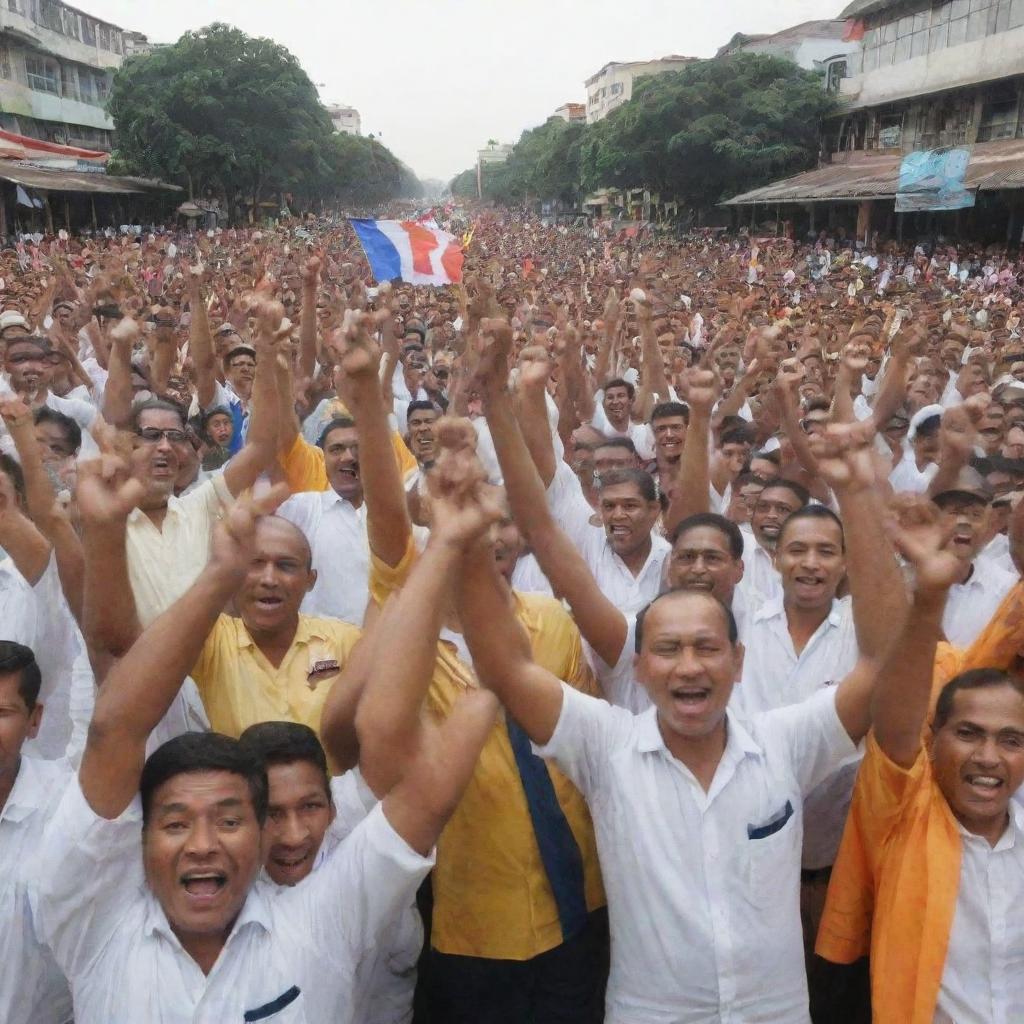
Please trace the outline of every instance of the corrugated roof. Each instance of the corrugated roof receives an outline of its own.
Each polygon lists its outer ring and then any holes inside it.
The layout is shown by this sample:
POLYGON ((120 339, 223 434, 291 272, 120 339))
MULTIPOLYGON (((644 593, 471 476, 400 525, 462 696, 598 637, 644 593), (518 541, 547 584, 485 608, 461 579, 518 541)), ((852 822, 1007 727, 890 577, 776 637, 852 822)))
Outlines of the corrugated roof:
MULTIPOLYGON (((831 164, 778 181, 727 200, 721 205, 749 205, 757 203, 844 201, 872 198, 890 198, 896 195, 902 151, 888 154, 855 154, 849 162, 831 164)), ((1024 140, 1002 140, 977 144, 973 148, 965 179, 965 186, 985 191, 1024 188, 1024 140)))
POLYGON ((27 165, 16 161, 0 160, 0 178, 28 188, 43 190, 119 194, 138 194, 163 190, 181 192, 182 188, 156 180, 124 176, 113 176, 102 173, 84 171, 80 172, 48 169, 27 165))

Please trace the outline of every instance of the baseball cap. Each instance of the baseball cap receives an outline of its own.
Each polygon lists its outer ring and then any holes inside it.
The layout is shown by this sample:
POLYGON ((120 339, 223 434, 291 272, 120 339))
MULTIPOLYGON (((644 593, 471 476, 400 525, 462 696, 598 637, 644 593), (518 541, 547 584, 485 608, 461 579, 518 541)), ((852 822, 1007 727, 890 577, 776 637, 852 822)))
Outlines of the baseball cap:
POLYGON ((993 495, 993 489, 986 479, 973 466, 965 466, 960 471, 952 486, 934 495, 932 501, 940 507, 955 497, 967 497, 986 505, 991 502, 993 495))

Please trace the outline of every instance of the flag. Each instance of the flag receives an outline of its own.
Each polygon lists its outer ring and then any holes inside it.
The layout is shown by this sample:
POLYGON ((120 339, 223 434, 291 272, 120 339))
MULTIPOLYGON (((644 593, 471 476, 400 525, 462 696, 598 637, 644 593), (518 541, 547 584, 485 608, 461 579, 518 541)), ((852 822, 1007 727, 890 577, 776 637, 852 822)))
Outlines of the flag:
POLYGON ((453 235, 439 228, 429 228, 415 221, 351 219, 350 223, 357 234, 374 276, 378 282, 399 278, 414 285, 443 285, 460 282, 462 278, 463 249, 453 235))

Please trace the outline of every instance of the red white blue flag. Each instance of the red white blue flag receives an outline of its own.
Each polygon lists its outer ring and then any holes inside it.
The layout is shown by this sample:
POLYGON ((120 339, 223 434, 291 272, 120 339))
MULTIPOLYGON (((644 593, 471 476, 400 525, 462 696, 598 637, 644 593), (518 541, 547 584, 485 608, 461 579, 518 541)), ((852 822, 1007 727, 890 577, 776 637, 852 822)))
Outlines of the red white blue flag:
POLYGON ((351 223, 359 239, 377 283, 398 278, 415 285, 443 285, 461 282, 462 277, 463 251, 460 243, 454 236, 434 225, 430 226, 418 221, 351 219, 351 223))

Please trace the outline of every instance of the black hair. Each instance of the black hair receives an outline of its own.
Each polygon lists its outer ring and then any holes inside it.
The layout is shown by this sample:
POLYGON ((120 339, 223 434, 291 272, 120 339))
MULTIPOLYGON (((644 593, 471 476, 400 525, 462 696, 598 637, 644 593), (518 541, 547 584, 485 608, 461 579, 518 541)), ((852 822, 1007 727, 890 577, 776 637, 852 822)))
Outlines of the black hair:
POLYGON ((626 389, 627 393, 632 400, 635 396, 635 386, 628 381, 622 378, 613 378, 604 384, 603 389, 606 394, 608 390, 614 387, 621 387, 626 389))
POLYGON ((315 732, 304 724, 286 721, 267 721, 254 724, 243 731, 239 738, 241 744, 254 752, 262 761, 266 769, 280 765, 289 765, 299 762, 307 763, 314 767, 322 777, 325 789, 330 800, 330 777, 325 752, 315 732))
POLYGON ((810 495, 808 490, 796 481, 780 478, 776 478, 765 483, 765 490, 776 488, 783 488, 788 490, 798 499, 801 507, 807 506, 810 501, 810 495))
POLYGON ((593 449, 609 447, 618 447, 626 450, 634 455, 638 454, 634 443, 632 439, 628 437, 615 436, 606 438, 593 444, 593 449))
POLYGON ((841 541, 841 549, 845 554, 845 534, 842 522, 838 515, 826 506, 819 504, 807 504, 790 515, 782 523, 776 545, 781 545, 785 533, 792 523, 802 520, 831 520, 839 529, 841 541))
POLYGON ((354 428, 355 424, 351 417, 345 416, 338 416, 333 419, 325 426, 320 435, 317 444, 322 450, 325 446, 327 437, 333 431, 337 429, 347 429, 354 428))
POLYGON ((20 643, 5 640, 0 642, 0 674, 9 674, 18 673, 18 693, 30 712, 35 709, 42 684, 41 673, 32 649, 20 643))
POLYGON ((80 425, 72 418, 45 405, 38 408, 33 415, 35 425, 46 423, 52 424, 58 428, 75 453, 79 451, 82 441, 82 434, 80 425))
POLYGON ((683 403, 675 401, 668 401, 657 404, 651 412, 649 421, 652 425, 657 420, 672 417, 681 417, 688 425, 690 413, 689 407, 683 403))
POLYGON ((725 431, 721 435, 719 443, 719 448, 723 447, 727 444, 739 444, 752 446, 755 440, 755 435, 753 429, 748 425, 734 427, 725 431))
POLYGON ((33 334, 25 334, 6 338, 8 348, 15 344, 31 343, 36 348, 45 354, 54 350, 51 342, 47 337, 33 334))
POLYGON ((658 492, 653 476, 644 470, 635 468, 618 468, 602 473, 599 480, 599 486, 600 492, 611 486, 629 483, 634 484, 645 501, 652 502, 658 501, 658 492))
POLYGON ((708 598, 716 603, 722 611, 725 617, 727 625, 727 633, 730 644, 735 647, 738 641, 738 629, 735 617, 731 609, 716 596, 706 591, 690 590, 683 588, 677 588, 660 593, 636 614, 634 653, 640 654, 642 648, 643 630, 646 617, 652 607, 659 601, 668 596, 683 594, 691 594, 708 598))
POLYGON ((671 535, 671 542, 673 547, 683 534, 693 529, 705 527, 716 529, 727 539, 731 556, 735 559, 742 558, 744 547, 742 532, 736 524, 722 515, 708 512, 694 514, 684 519, 677 524, 671 535))
POLYGON ((823 396, 816 396, 808 399, 804 405, 804 413, 815 411, 825 411, 827 412, 831 410, 831 401, 823 396))
POLYGON ((142 414, 148 411, 158 411, 174 413, 179 419, 183 430, 187 427, 187 412, 178 404, 162 399, 152 398, 137 404, 132 408, 130 421, 132 429, 137 433, 140 428, 140 422, 142 414))
POLYGON ((1005 685, 1013 688, 1024 698, 1024 680, 1014 675, 995 668, 981 668, 963 672, 947 682, 940 692, 936 703, 932 725, 933 731, 944 727, 952 713, 956 694, 962 691, 989 688, 1005 685))
POLYGON ((26 498, 25 483, 23 469, 13 456, 6 453, 0 452, 0 471, 9 478, 14 489, 20 505, 24 506, 26 498))
POLYGON ((915 432, 915 440, 918 438, 930 438, 938 435, 941 424, 941 415, 937 413, 929 416, 919 423, 915 432))
POLYGON ((771 462, 774 465, 781 468, 781 454, 780 450, 776 449, 771 451, 758 450, 751 453, 750 460, 759 459, 771 462))
POLYGON ((261 827, 266 818, 268 802, 268 782, 263 762, 251 747, 243 746, 238 740, 216 732, 184 733, 162 744, 146 760, 140 779, 140 790, 144 829, 149 822, 154 794, 161 785, 180 774, 222 771, 240 776, 247 782, 256 818, 261 827))
POLYGON ((426 400, 414 400, 409 403, 406 410, 406 414, 407 420, 414 412, 421 411, 432 411, 440 415, 436 405, 432 401, 426 400))
POLYGON ((223 363, 226 368, 230 367, 231 361, 238 355, 243 354, 251 356, 255 361, 257 357, 257 353, 252 345, 241 343, 243 344, 233 346, 223 357, 223 363))

